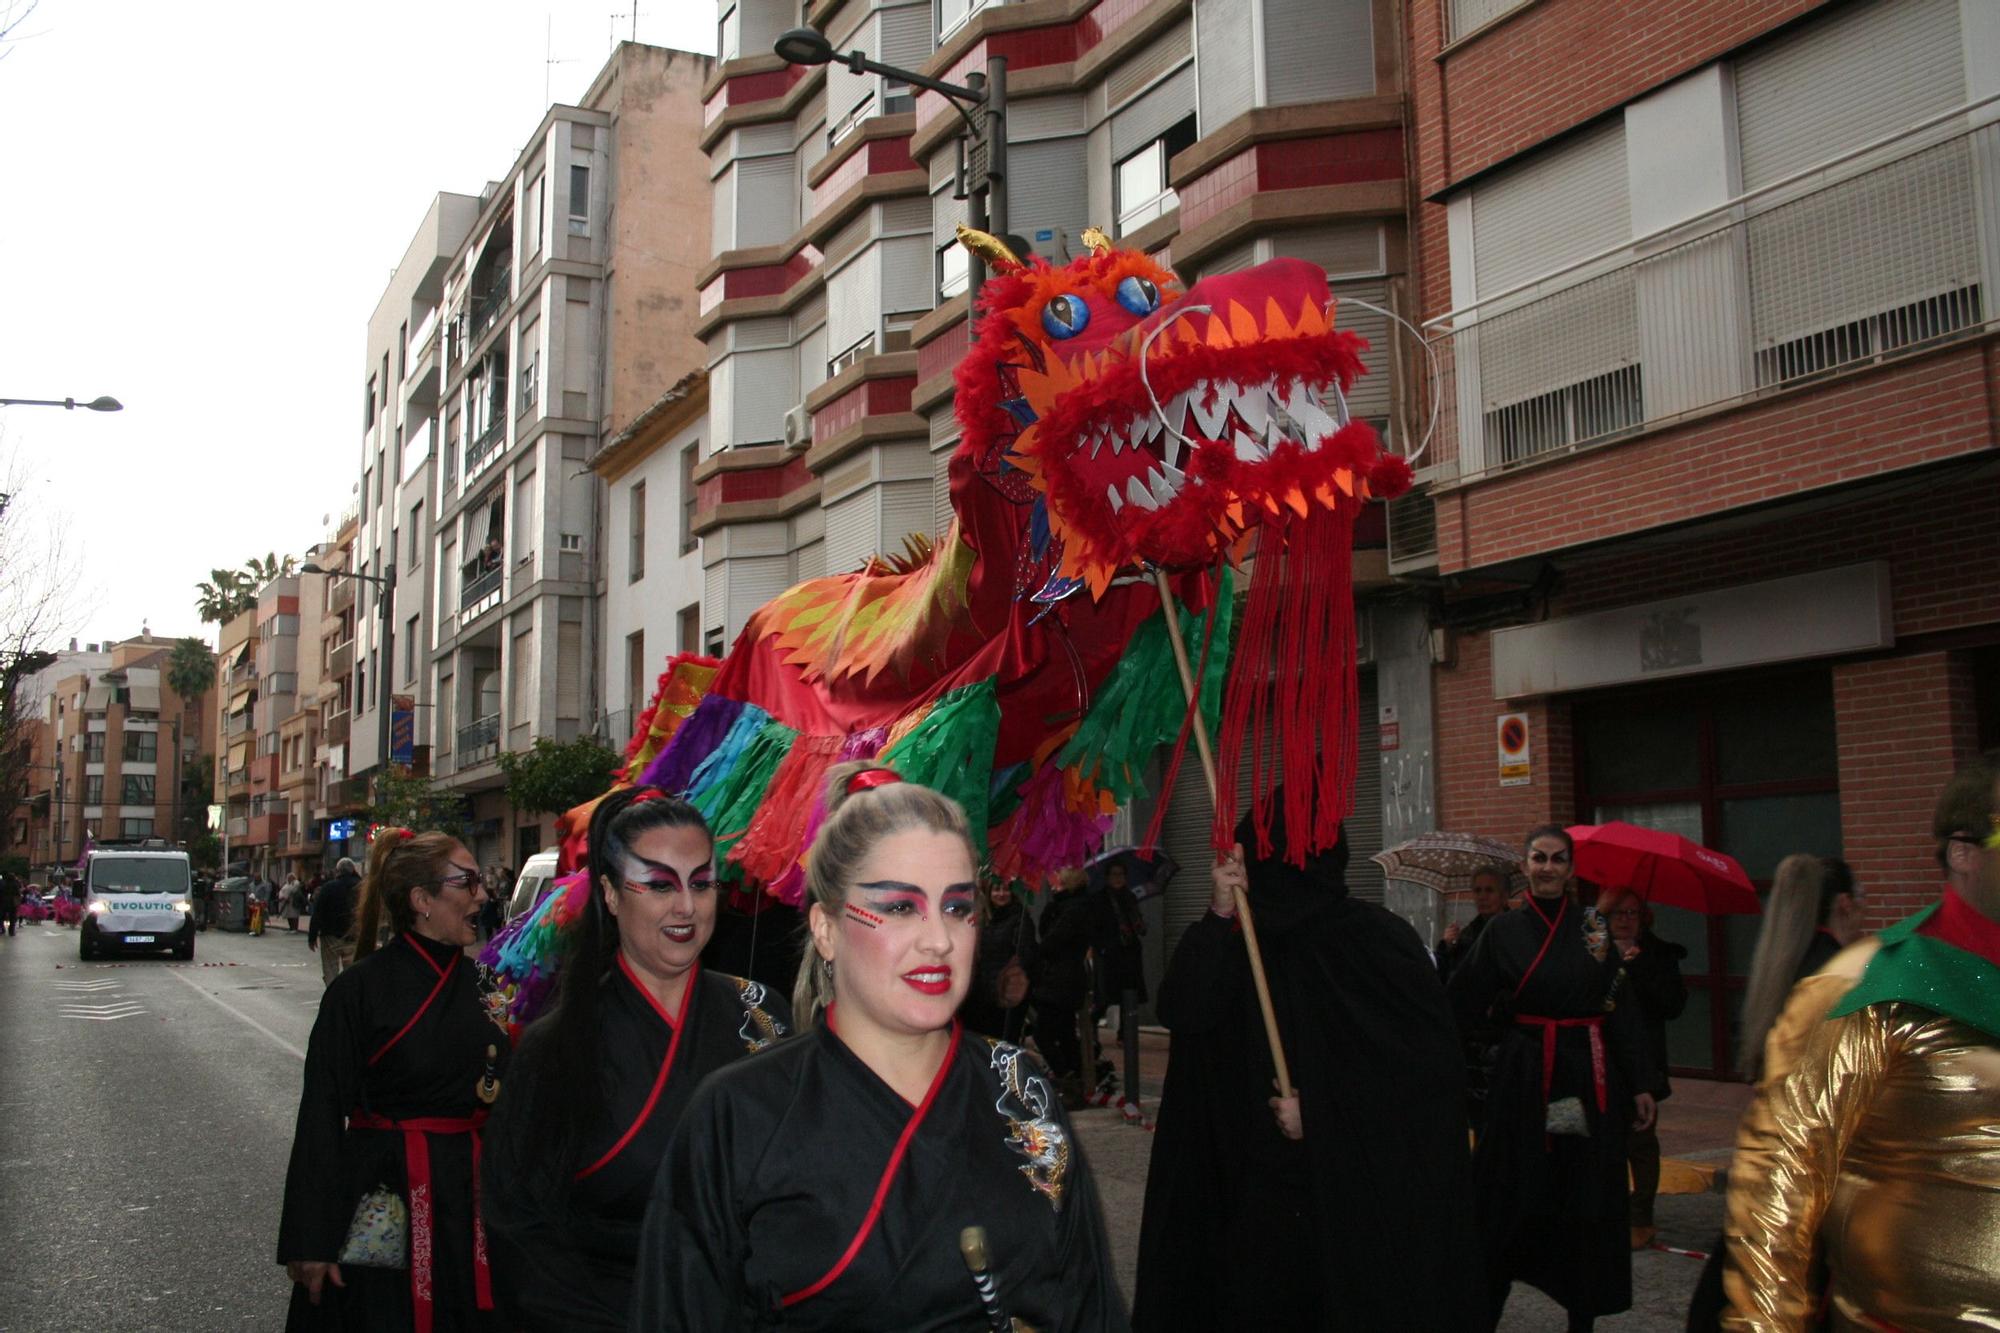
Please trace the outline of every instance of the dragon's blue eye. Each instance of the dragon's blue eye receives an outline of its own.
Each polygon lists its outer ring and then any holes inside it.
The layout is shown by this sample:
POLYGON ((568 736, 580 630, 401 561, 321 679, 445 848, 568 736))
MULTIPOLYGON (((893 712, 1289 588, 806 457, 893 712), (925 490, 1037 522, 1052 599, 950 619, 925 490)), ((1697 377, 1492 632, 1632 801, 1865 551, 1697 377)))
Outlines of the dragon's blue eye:
POLYGON ((1149 280, 1135 275, 1126 277, 1118 284, 1115 294, 1120 305, 1135 316, 1143 317, 1154 312, 1159 306, 1160 296, 1156 284, 1149 280))
POLYGON ((1090 308, 1081 298, 1071 295, 1059 295, 1054 297, 1042 308, 1041 321, 1046 331, 1056 339, 1065 340, 1076 336, 1088 326, 1090 319, 1090 308))

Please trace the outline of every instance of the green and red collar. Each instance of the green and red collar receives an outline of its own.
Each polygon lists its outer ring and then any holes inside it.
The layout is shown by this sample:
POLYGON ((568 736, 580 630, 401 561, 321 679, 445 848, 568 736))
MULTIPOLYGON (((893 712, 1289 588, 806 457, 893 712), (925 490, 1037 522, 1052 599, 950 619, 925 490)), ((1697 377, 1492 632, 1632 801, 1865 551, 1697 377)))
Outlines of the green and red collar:
POLYGON ((2000 1039, 2000 925, 1981 914, 1949 887, 1940 901, 1880 932, 1880 947, 1857 983, 1830 1012, 1837 1018, 1877 1003, 1906 1002, 1961 1021, 2000 1039))

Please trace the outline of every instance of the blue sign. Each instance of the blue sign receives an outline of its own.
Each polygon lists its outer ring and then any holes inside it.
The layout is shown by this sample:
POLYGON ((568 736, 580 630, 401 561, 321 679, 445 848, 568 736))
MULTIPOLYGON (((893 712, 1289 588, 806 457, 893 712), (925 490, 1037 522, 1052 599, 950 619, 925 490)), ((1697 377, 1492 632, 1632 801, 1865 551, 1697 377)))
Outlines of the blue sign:
POLYGON ((415 702, 413 696, 403 695, 393 695, 390 723, 390 763, 408 766, 414 761, 414 716, 415 702))
POLYGON ((1036 243, 1052 242, 1055 237, 1054 229, 1050 228, 1036 229, 1034 239, 1036 243))
POLYGON ((330 841, 349 841, 356 835, 357 820, 350 818, 328 820, 326 837, 330 841))

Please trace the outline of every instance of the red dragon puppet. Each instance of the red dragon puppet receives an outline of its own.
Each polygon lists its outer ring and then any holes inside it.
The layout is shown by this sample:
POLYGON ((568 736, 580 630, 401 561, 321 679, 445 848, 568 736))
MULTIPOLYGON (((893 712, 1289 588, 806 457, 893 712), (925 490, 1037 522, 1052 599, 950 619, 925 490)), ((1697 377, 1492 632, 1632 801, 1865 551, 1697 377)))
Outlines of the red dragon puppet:
MULTIPOLYGON (((1085 232, 1089 253, 1061 267, 1018 259, 993 237, 961 229, 961 239, 990 260, 973 346, 955 373, 961 439, 949 464, 953 525, 936 544, 913 538, 903 555, 797 585, 753 613, 725 658, 672 657, 627 748, 622 780, 685 794, 710 820, 722 875, 796 904, 824 775, 837 761, 872 757, 956 798, 987 839, 995 873, 1035 882, 1096 852, 1118 804, 1148 794, 1143 775, 1159 747, 1185 743, 1189 710, 1173 653, 1196 660, 1201 712, 1220 727, 1224 806, 1233 806, 1235 755, 1272 749, 1245 741, 1275 730, 1289 791, 1307 804, 1286 820, 1330 843, 1347 808, 1353 775, 1354 670, 1349 562, 1356 510, 1408 487, 1409 467, 1341 407, 1365 344, 1335 327, 1325 272, 1285 258, 1181 287, 1155 260, 1085 232), (1248 597, 1237 607, 1230 570, 1255 553, 1248 597), (1164 607, 1154 571, 1168 571, 1174 595, 1164 607)), ((555 939, 585 901, 574 882, 496 940, 486 956, 522 1013, 537 1006, 551 973, 555 939)), ((564 869, 577 865, 590 808, 563 816, 564 869)), ((1280 774, 1258 769, 1251 787, 1267 792, 1280 774)), ((1218 808, 1219 831, 1236 817, 1218 808)))

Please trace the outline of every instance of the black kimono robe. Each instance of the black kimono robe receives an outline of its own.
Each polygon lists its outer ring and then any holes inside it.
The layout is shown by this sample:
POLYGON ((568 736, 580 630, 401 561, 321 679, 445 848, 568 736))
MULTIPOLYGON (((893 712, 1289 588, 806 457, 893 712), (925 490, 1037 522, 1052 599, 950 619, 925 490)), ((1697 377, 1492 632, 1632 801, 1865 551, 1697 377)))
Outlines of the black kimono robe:
POLYGON ((1251 898, 1279 1025, 1301 1104, 1304 1140, 1285 1139, 1268 1107, 1274 1072, 1245 949, 1234 923, 1209 913, 1184 932, 1158 991, 1156 1010, 1173 1035, 1147 1184, 1133 1325, 1143 1333, 1233 1329, 1461 1330, 1476 1327, 1482 1310, 1458 1036, 1430 958, 1410 925, 1377 905, 1351 900, 1340 882, 1283 884, 1299 872, 1251 864, 1251 898))
POLYGON ((1626 1139, 1633 1112, 1633 1092, 1653 1087, 1656 1080, 1636 1007, 1613 998, 1621 967, 1601 917, 1566 898, 1554 909, 1537 900, 1493 920, 1448 986, 1462 1027, 1470 1031, 1486 1018, 1498 1022, 1502 1042, 1490 1078, 1483 1130, 1475 1151, 1474 1170, 1488 1278, 1498 1303, 1513 1280, 1527 1281, 1579 1316, 1622 1312, 1632 1304, 1626 1139), (1582 1136, 1546 1133, 1548 1102, 1579 1098, 1589 1132, 1582 1136))
POLYGON ((342 1267, 344 1289, 327 1282, 315 1307, 302 1286, 294 1285, 286 1328, 381 1332, 500 1328, 490 1294, 490 1278, 476 1262, 475 1158, 486 1107, 476 1090, 486 1072, 503 1073, 511 1043, 494 1019, 473 963, 460 949, 406 933, 343 971, 326 988, 310 1038, 281 1217, 277 1261, 337 1261, 358 1199, 383 1186, 407 1202, 414 1267, 401 1269, 342 1267))
POLYGON ((609 1121, 584 1137, 574 1180, 552 1180, 528 1107, 551 1063, 554 1023, 539 1020, 523 1034, 506 1094, 497 1105, 485 1141, 483 1203, 504 1308, 517 1329, 626 1329, 641 1227, 660 1160, 691 1095, 709 1073, 770 1045, 790 1032, 790 1008, 759 983, 700 969, 690 980, 678 1024, 625 966, 622 959, 603 983, 602 1034, 609 1121))
POLYGON ((971 1224, 985 1227, 998 1306, 1044 1333, 1126 1329, 1127 1321, 1113 1275, 1095 1185, 1046 1074, 1019 1048, 954 1029, 954 1044, 923 1104, 914 1108, 885 1083, 823 1022, 811 1032, 716 1073, 696 1093, 667 1152, 642 1238, 633 1330, 872 1329, 900 1331, 986 1329, 980 1293, 960 1253, 960 1231, 971 1224))

